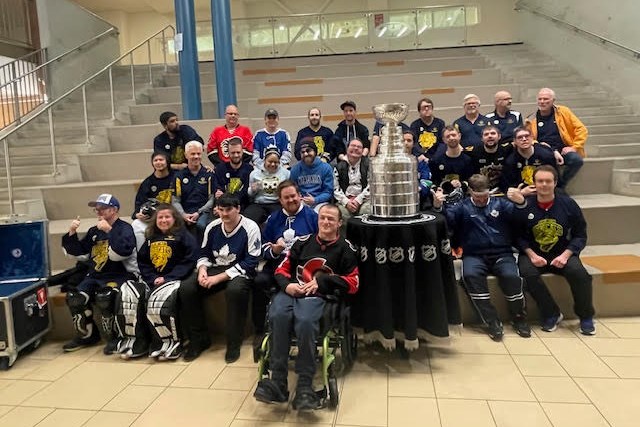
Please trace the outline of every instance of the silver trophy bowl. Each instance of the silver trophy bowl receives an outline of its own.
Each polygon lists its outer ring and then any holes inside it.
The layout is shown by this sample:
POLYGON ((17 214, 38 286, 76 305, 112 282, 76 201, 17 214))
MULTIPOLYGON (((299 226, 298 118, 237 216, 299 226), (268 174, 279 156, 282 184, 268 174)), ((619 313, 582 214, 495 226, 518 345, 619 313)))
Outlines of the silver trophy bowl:
POLYGON ((406 153, 401 128, 397 125, 407 116, 409 109, 408 105, 400 103, 392 103, 390 104, 380 104, 373 107, 373 112, 376 120, 385 124, 380 131, 380 142, 378 155, 371 159, 370 176, 369 180, 373 218, 389 218, 406 219, 418 216, 419 201, 417 171, 416 159, 413 155, 406 153))
POLYGON ((395 127, 407 117, 409 111, 409 107, 407 104, 399 103, 392 103, 388 104, 378 104, 372 108, 375 119, 380 122, 391 127, 395 127))

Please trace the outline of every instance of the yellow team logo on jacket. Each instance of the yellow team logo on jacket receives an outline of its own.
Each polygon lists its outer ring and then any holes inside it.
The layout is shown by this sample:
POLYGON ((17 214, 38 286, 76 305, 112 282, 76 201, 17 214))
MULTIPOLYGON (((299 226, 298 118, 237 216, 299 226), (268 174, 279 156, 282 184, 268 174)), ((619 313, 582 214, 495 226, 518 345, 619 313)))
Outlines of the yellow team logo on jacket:
POLYGON ((242 180, 240 178, 234 177, 230 178, 229 185, 228 183, 227 191, 232 194, 238 193, 238 192, 242 190, 243 186, 242 180))
POLYGON ((91 257, 95 265, 94 269, 99 272, 104 267, 108 260, 108 240, 102 240, 96 242, 91 251, 91 257))
POLYGON ((320 136, 315 136, 314 139, 314 144, 316 145, 317 149, 317 154, 319 155, 324 153, 325 151, 325 143, 322 137, 320 136))
POLYGON ((533 173, 535 172, 536 166, 535 166, 525 165, 527 166, 523 166, 521 173, 522 182, 528 185, 533 185, 533 173))
POLYGON ((170 204, 171 202, 173 190, 171 189, 166 189, 158 192, 156 199, 161 203, 165 203, 170 204))
POLYGON ((153 265, 158 272, 162 272, 172 255, 172 248, 164 241, 158 241, 150 243, 150 258, 153 265))
POLYGON ((423 149, 427 150, 431 148, 436 142, 436 136, 434 133, 428 132, 424 132, 422 133, 421 133, 418 140, 419 144, 423 149))
POLYGON ((171 155, 171 163, 177 164, 186 163, 186 159, 185 155, 184 148, 180 146, 179 145, 171 155))
POLYGON ((555 219, 550 218, 541 220, 532 228, 534 239, 539 245, 542 252, 549 252, 559 240, 559 237, 563 235, 563 229, 562 225, 558 224, 555 219))

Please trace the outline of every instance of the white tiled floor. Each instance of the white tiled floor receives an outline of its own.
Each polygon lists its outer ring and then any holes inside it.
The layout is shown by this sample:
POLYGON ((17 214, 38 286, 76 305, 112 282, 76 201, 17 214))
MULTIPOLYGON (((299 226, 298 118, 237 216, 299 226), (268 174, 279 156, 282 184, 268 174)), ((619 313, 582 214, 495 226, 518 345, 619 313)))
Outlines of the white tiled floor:
POLYGON ((640 318, 609 318, 600 320, 597 337, 584 337, 578 334, 573 322, 565 322, 557 332, 549 334, 538 331, 528 340, 509 332, 502 343, 495 343, 475 329, 466 329, 452 338, 450 345, 425 345, 404 360, 398 352, 388 353, 375 346, 363 346, 353 370, 340 382, 341 401, 337 411, 323 410, 310 414, 298 414, 288 405, 266 405, 256 402, 252 396, 257 377, 257 367, 252 363, 249 345, 243 346, 241 360, 228 366, 223 362, 224 348, 218 344, 194 362, 155 363, 148 359, 132 362, 102 355, 99 346, 64 355, 58 342, 49 342, 32 354, 21 357, 9 371, 0 372, 0 426, 110 426, 231 426, 235 427, 315 425, 322 426, 511 426, 589 427, 594 426, 637 427, 640 419, 640 318))

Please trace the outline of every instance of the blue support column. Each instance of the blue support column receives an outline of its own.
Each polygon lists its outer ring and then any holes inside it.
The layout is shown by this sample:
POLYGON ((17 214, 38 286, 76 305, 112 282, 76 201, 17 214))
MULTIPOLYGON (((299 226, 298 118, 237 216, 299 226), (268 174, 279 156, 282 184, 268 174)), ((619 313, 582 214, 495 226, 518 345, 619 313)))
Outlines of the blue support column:
POLYGON ((199 69, 196 39, 194 0, 174 0, 176 17, 176 30, 177 34, 181 34, 182 40, 182 49, 178 52, 180 76, 182 107, 182 115, 184 119, 193 120, 202 119, 202 112, 199 69))
POLYGON ((212 21, 214 45, 214 55, 216 78, 218 113, 219 118, 223 118, 226 105, 234 104, 237 105, 232 38, 232 28, 230 8, 230 0, 211 0, 212 21))

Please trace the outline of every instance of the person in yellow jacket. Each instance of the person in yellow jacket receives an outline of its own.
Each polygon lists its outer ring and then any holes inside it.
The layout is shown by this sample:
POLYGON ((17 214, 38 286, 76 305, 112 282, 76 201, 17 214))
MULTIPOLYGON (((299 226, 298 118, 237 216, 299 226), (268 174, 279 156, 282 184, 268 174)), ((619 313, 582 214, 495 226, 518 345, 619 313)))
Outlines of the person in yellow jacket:
POLYGON ((537 109, 534 120, 533 116, 527 120, 526 126, 530 131, 534 140, 548 145, 555 153, 559 165, 564 164, 564 170, 558 182, 558 188, 564 188, 567 184, 577 173, 582 166, 585 155, 584 147, 588 134, 587 128, 567 106, 555 105, 555 92, 548 88, 543 88, 538 92, 537 99, 538 111, 537 109))

